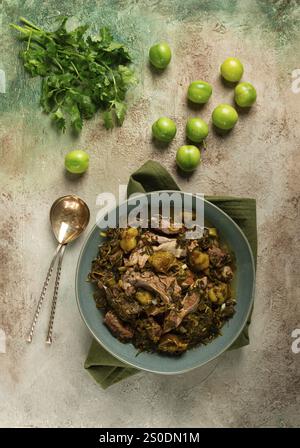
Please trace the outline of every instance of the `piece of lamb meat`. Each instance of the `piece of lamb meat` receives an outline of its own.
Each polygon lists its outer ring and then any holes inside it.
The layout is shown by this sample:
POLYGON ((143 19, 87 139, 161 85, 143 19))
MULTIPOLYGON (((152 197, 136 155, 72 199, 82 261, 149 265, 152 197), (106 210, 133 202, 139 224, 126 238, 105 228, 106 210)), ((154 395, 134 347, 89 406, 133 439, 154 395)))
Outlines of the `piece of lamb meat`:
POLYGON ((169 237, 158 234, 155 233, 148 230, 142 234, 141 241, 143 240, 149 243, 154 244, 154 243, 161 244, 174 241, 174 238, 169 238, 169 237))
POLYGON ((188 252, 192 252, 196 247, 197 249, 199 245, 197 240, 190 240, 189 242, 188 240, 187 246, 187 250, 188 252))
POLYGON ((186 250, 177 246, 177 240, 173 240, 175 239, 169 241, 161 243, 160 245, 155 247, 154 245, 153 250, 156 251, 160 251, 160 250, 169 252, 173 254, 176 258, 180 258, 186 256, 186 250))
POLYGON ((145 327, 149 338, 150 339, 155 343, 157 343, 159 340, 162 334, 162 329, 160 325, 151 317, 147 320, 145 327))
POLYGON ((211 265, 212 265, 218 268, 222 266, 230 261, 230 256, 220 248, 215 246, 213 247, 208 249, 208 253, 211 265))
POLYGON ((137 288, 141 288, 157 293, 166 304, 171 304, 171 297, 167 294, 165 286, 160 280, 158 276, 149 271, 142 272, 144 273, 133 272, 128 275, 127 276, 127 272, 122 278, 122 280, 127 282, 137 288))
POLYGON ((175 299, 180 299, 181 297, 181 288, 179 285, 175 276, 165 275, 158 275, 160 281, 165 285, 167 293, 173 297, 175 299))
POLYGON ((177 310, 171 310, 165 320, 164 325, 163 332, 166 333, 170 331, 179 326, 186 315, 193 312, 197 309, 199 302, 199 293, 195 291, 186 294, 182 302, 182 307, 179 311, 177 310))
POLYGON ((233 272, 230 266, 224 266, 222 269, 221 276, 224 282, 225 281, 227 283, 231 281, 233 277, 233 272))
POLYGON ((158 216, 155 216, 151 217, 151 228, 155 231, 159 232, 165 235, 174 235, 174 236, 178 234, 182 231, 183 227, 182 223, 178 223, 174 224, 170 223, 170 220, 166 218, 158 216))
POLYGON ((127 341, 131 340, 134 334, 134 332, 132 328, 128 325, 123 323, 112 311, 108 311, 105 316, 104 318, 104 322, 110 330, 118 339, 123 341, 127 341))
POLYGON ((144 268, 145 265, 149 257, 149 255, 145 253, 144 254, 144 249, 139 249, 134 251, 130 254, 129 259, 124 262, 124 265, 130 267, 137 265, 140 268, 144 268))

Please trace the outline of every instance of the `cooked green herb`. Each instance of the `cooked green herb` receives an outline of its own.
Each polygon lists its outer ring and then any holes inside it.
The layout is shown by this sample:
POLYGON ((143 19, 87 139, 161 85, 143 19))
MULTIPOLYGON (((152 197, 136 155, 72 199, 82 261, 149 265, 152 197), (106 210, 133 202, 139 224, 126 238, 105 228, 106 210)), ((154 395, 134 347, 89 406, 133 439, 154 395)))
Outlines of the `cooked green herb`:
POLYGON ((96 38, 84 37, 88 27, 87 25, 77 27, 72 31, 66 31, 66 25, 67 17, 63 19, 57 30, 53 32, 45 31, 23 18, 19 18, 23 26, 12 24, 11 26, 21 33, 21 37, 25 42, 25 49, 20 52, 25 68, 32 76, 42 76, 41 106, 46 113, 51 114, 52 119, 59 129, 65 131, 68 120, 75 131, 79 132, 83 124, 83 118, 91 119, 99 109, 103 112, 104 125, 108 129, 113 127, 115 122, 120 125, 124 122, 127 106, 125 102, 125 96, 129 86, 135 83, 134 71, 128 66, 131 62, 131 58, 125 46, 115 41, 108 28, 101 28, 99 34, 96 38))

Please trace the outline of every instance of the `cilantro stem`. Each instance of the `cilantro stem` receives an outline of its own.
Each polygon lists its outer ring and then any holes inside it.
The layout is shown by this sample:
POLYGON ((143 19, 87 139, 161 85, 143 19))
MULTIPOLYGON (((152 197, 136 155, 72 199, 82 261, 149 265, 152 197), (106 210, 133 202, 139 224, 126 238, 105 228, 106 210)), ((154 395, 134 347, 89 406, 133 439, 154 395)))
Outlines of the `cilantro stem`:
POLYGON ((29 36, 26 50, 28 53, 28 51, 30 47, 31 39, 32 35, 32 31, 31 31, 29 36))
POLYGON ((34 24, 23 17, 21 17, 19 18, 20 22, 21 22, 33 29, 37 30, 38 31, 43 31, 35 25, 34 24))
POLYGON ((11 23, 10 26, 11 27, 22 33, 26 35, 28 35, 29 31, 30 30, 21 27, 21 26, 14 24, 11 23))
POLYGON ((86 58, 82 55, 79 53, 77 53, 69 51, 62 50, 58 49, 57 52, 60 53, 61 53, 65 55, 70 55, 75 56, 77 57, 85 60, 86 58))
POLYGON ((56 58, 53 58, 53 60, 56 64, 61 70, 64 74, 64 71, 61 65, 56 58))
POLYGON ((109 67, 104 63, 104 62, 98 65, 102 65, 111 73, 114 85, 115 94, 116 98, 118 97, 118 93, 117 86, 114 74, 112 69, 109 67))
POLYGON ((71 61, 71 65, 72 65, 78 77, 81 79, 81 78, 77 69, 74 63, 72 62, 74 61, 71 61))

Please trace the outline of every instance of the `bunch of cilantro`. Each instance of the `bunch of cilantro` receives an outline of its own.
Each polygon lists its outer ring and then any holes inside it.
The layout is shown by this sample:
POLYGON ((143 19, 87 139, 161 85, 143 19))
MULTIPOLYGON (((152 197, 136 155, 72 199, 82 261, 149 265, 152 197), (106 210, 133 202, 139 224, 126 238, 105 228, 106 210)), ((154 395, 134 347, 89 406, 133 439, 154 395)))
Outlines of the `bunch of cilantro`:
POLYGON ((12 24, 11 26, 19 31, 21 37, 25 42, 25 49, 20 54, 26 70, 33 76, 42 76, 41 105, 46 113, 51 114, 51 118, 60 130, 65 131, 68 122, 77 133, 82 129, 83 118, 89 119, 100 109, 103 113, 104 125, 108 129, 113 127, 116 122, 120 126, 124 120, 127 107, 125 101, 125 96, 129 86, 135 83, 134 71, 128 66, 131 62, 131 57, 124 45, 115 41, 108 28, 101 28, 99 34, 96 38, 84 37, 89 26, 80 26, 70 32, 66 30, 66 24, 67 18, 64 18, 56 31, 50 32, 42 30, 24 18, 20 18, 22 26, 12 24))

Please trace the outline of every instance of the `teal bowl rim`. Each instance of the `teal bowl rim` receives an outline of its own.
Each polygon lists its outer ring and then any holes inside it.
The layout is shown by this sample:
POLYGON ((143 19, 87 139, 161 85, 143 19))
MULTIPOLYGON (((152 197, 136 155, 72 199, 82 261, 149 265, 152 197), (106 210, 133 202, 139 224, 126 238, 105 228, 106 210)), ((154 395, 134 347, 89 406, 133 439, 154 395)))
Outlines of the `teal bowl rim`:
MULTIPOLYGON (((188 193, 178 190, 158 190, 160 191, 147 192, 146 195, 149 195, 162 192, 169 193, 179 192, 185 195, 195 196, 207 203, 214 208, 220 213, 226 216, 226 217, 240 234, 245 241, 249 251, 251 261, 251 265, 253 273, 253 280, 251 294, 251 298, 248 309, 239 331, 236 334, 233 340, 224 347, 220 352, 198 365, 178 371, 159 371, 139 366, 124 360, 121 356, 117 355, 100 340, 90 327, 84 315, 80 305, 78 288, 77 286, 79 269, 85 248, 91 235, 95 230, 98 224, 95 224, 89 232, 85 239, 80 252, 77 263, 75 275, 75 288, 76 300, 80 315, 83 321, 93 337, 102 347, 114 357, 123 362, 124 364, 136 369, 156 374, 167 375, 177 375, 189 372, 205 365, 222 355, 234 342, 242 332, 246 324, 252 309, 254 300, 255 290, 256 273, 254 259, 250 244, 244 233, 231 217, 213 203, 193 193, 188 193)), ((128 201, 128 199, 114 207, 113 207, 106 213, 110 213, 115 207, 120 207, 128 201)))

